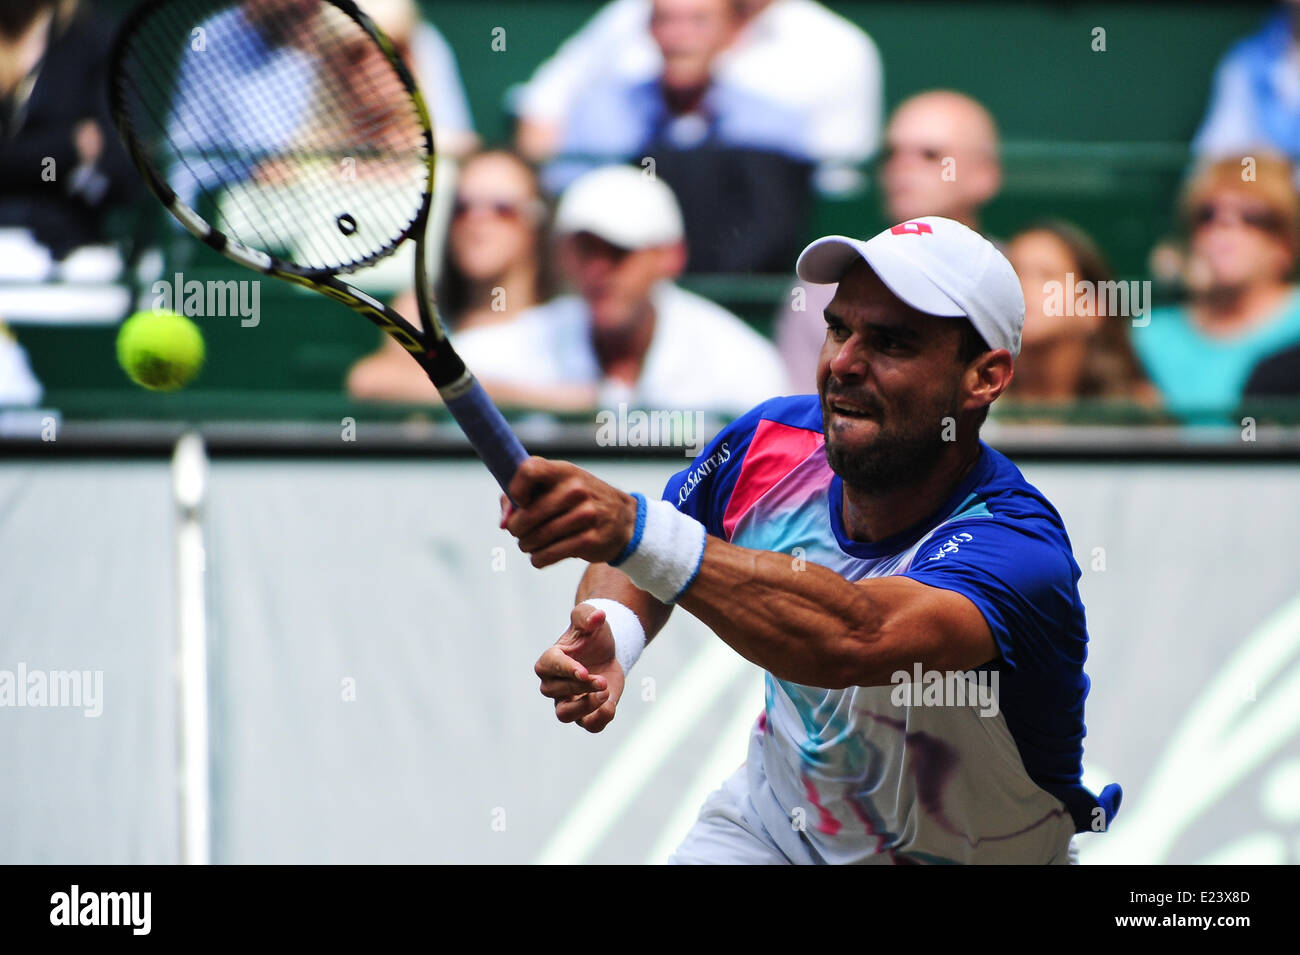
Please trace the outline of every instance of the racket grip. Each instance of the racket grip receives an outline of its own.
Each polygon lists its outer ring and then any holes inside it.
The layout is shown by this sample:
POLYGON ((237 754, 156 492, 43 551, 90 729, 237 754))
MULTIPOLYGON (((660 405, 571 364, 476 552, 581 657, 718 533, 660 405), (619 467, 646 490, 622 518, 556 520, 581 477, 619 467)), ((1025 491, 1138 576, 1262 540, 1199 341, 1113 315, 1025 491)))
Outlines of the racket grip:
POLYGON ((520 465, 529 455, 496 406, 487 395, 477 380, 471 377, 469 387, 454 397, 444 397, 445 404, 462 429, 472 445, 505 492, 520 465))

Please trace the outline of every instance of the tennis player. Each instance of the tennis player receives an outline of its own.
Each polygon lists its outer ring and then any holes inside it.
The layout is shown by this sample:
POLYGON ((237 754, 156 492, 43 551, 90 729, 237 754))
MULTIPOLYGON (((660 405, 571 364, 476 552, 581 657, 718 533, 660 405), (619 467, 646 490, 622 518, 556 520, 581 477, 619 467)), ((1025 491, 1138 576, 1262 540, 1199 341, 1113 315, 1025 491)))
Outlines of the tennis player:
POLYGON ((809 244, 796 263, 800 279, 837 284, 818 367, 818 394, 769 400, 727 426, 689 467, 668 481, 662 502, 624 493, 570 464, 530 457, 513 481, 503 523, 538 568, 572 556, 589 561, 568 629, 535 667, 559 719, 598 733, 612 720, 629 671, 678 603, 739 653, 766 670, 766 705, 752 732, 746 763, 708 799, 672 861, 679 863, 1066 863, 1075 832, 1106 829, 1120 802, 1118 785, 1095 796, 1081 784, 1087 634, 1077 566, 1059 514, 1010 461, 978 438, 988 407, 1011 382, 1025 307, 1015 271, 990 242, 954 220, 930 216, 896 225, 866 242, 832 235, 809 244), (974 689, 996 689, 994 704, 974 689))

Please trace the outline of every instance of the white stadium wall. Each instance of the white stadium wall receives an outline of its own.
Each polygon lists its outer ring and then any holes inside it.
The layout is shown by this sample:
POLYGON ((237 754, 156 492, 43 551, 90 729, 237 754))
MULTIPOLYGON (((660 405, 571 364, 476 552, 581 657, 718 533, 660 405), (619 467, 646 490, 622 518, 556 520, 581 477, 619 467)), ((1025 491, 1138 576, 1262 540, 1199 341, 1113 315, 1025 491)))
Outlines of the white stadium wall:
MULTIPOLYGON (((497 525, 497 494, 485 471, 471 461, 216 458, 206 512, 212 861, 218 862, 651 862, 665 859, 707 793, 743 759, 746 732, 762 706, 761 675, 680 610, 639 663, 614 724, 597 737, 556 723, 531 671, 535 658, 564 628, 579 565, 534 571, 497 525)), ((1300 861, 1300 466, 1284 464, 1053 462, 1023 467, 1061 511, 1073 542, 1092 636, 1086 762, 1090 784, 1122 783, 1126 798, 1112 832, 1079 838, 1083 862, 1300 861)), ((174 523, 167 462, 62 459, 0 463, 0 684, 35 673, 53 676, 44 698, 1 696, 0 863, 167 863, 179 860, 174 523), (78 705, 51 706, 59 673, 88 673, 78 705)), ((596 462, 596 472, 625 488, 655 493, 676 461, 596 462)))

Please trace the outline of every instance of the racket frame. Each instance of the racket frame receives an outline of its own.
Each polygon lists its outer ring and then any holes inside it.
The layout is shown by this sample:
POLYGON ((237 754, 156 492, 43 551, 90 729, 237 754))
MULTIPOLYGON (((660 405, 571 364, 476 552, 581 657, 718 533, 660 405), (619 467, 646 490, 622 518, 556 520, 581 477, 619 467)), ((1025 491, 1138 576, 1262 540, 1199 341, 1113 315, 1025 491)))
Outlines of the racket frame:
POLYGON ((420 208, 410 224, 388 245, 367 258, 338 269, 310 269, 245 244, 218 229, 183 202, 149 160, 133 129, 127 104, 123 65, 133 37, 144 18, 175 0, 145 0, 131 11, 115 38, 109 62, 109 92, 112 115, 122 142, 150 189, 179 223, 204 244, 245 268, 315 291, 358 312, 394 339, 422 366, 449 409, 504 490, 527 453, 452 346, 432 298, 427 270, 426 237, 434 187, 436 162, 431 115, 415 80, 391 42, 353 0, 322 0, 351 18, 370 37, 393 68, 417 112, 424 136, 426 177, 420 208), (377 298, 339 278, 339 273, 360 268, 387 257, 403 242, 413 238, 416 243, 415 287, 420 323, 418 327, 377 298))

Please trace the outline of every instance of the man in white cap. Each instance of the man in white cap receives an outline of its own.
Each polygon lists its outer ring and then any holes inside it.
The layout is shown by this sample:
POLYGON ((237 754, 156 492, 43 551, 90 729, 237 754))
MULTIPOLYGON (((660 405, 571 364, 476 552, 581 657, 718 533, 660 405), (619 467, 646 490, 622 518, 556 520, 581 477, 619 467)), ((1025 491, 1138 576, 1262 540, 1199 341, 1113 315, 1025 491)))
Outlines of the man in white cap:
MULTIPOLYGON (((996 197, 1002 186, 999 137, 995 119, 986 107, 970 96, 954 90, 935 89, 917 93, 895 107, 886 126, 884 155, 878 171, 880 192, 887 221, 897 222, 933 215, 953 219, 981 232, 982 209, 996 197)), ((791 380, 802 386, 812 380, 822 336, 820 315, 833 294, 833 287, 797 282, 786 297, 775 319, 774 335, 791 380)))
POLYGON ((509 405, 559 411, 629 407, 735 415, 787 390, 784 369, 773 345, 727 310, 672 283, 686 262, 682 217, 670 187, 634 167, 617 165, 594 170, 577 179, 562 196, 555 217, 560 269, 577 291, 521 314, 515 321, 468 331, 454 338, 457 350, 496 400, 509 405))
POLYGON ((1064 863, 1075 832, 1105 829, 1120 803, 1118 785, 1095 796, 1081 784, 1087 631, 1077 586, 1080 573, 1058 513, 1009 460, 978 439, 983 415, 1011 380, 1025 310, 1019 283, 1009 263, 987 240, 952 219, 927 217, 899 224, 866 242, 835 236, 814 241, 799 257, 797 273, 812 283, 837 283, 817 375, 819 394, 766 401, 725 428, 692 465, 669 480, 661 502, 625 494, 571 465, 530 458, 513 481, 502 522, 539 568, 571 556, 589 561, 569 628, 535 665, 543 695, 554 699, 557 717, 597 733, 612 719, 630 667, 678 602, 744 657, 766 669, 766 705, 752 730, 747 763, 710 797, 672 861, 680 863, 1064 863))

